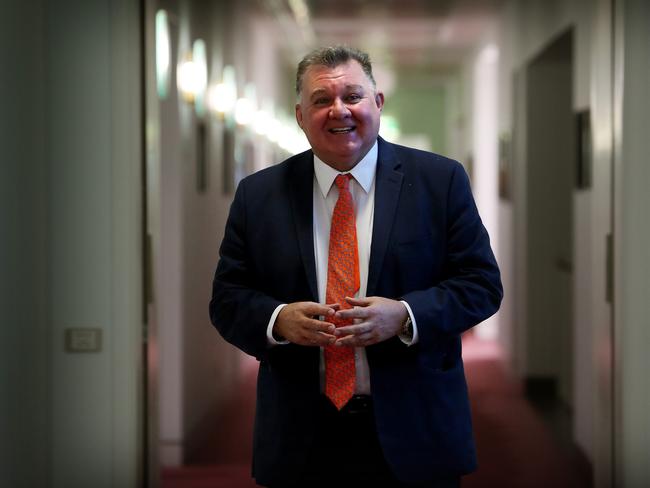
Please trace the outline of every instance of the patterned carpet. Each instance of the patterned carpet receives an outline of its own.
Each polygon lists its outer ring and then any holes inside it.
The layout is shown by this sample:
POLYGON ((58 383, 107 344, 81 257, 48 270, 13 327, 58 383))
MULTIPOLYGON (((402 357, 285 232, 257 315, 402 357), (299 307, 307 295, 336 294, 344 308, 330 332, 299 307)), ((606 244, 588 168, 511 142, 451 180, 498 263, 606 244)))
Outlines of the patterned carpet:
MULTIPOLYGON (((472 407, 479 462, 479 471, 463 478, 462 488, 587 488, 591 486, 588 464, 576 449, 558 441, 540 415, 523 396, 520 384, 507 374, 497 345, 467 336, 464 340, 464 357, 472 407)), ((254 397, 255 369, 247 362, 246 374, 238 394, 226 408, 212 438, 214 443, 205 447, 193 460, 194 464, 176 468, 164 468, 162 474, 162 488, 253 488, 257 486, 250 476, 250 459, 254 397)))

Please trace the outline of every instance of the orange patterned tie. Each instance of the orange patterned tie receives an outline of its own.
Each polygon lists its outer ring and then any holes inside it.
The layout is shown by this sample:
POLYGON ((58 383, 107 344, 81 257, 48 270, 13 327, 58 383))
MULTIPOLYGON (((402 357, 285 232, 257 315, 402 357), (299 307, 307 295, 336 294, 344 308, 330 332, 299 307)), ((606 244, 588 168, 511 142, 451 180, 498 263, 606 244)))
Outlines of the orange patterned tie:
MULTIPOLYGON (((345 301, 346 296, 353 297, 359 289, 359 265, 357 239, 354 209, 352 197, 348 188, 349 182, 352 177, 350 174, 340 174, 335 178, 335 183, 339 190, 339 196, 332 215, 329 245, 328 270, 326 297, 326 303, 340 303, 342 309, 351 307, 345 301)), ((354 394, 355 384, 355 361, 353 348, 349 347, 326 346, 324 350, 325 360, 325 394, 335 405, 340 410, 354 394)), ((352 324, 352 320, 331 319, 336 327, 352 324)))

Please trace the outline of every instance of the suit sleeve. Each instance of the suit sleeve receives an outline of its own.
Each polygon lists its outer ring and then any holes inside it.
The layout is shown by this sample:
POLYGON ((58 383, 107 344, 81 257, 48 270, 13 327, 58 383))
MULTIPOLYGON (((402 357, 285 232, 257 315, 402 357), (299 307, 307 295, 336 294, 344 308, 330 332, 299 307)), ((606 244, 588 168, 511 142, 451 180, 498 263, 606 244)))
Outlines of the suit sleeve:
POLYGON ((467 175, 461 165, 457 163, 450 179, 446 208, 447 234, 443 278, 439 283, 428 289, 409 292, 401 298, 411 306, 418 325, 419 342, 424 348, 433 346, 437 335, 457 335, 479 323, 495 313, 499 308, 503 293, 498 266, 491 248, 488 234, 482 223, 472 195, 467 175))
POLYGON ((212 323, 226 340, 245 352, 260 359, 266 354, 268 347, 266 332, 269 318, 281 302, 257 290, 251 264, 250 246, 255 244, 247 241, 246 187, 244 179, 239 185, 234 198, 226 225, 224 237, 219 251, 220 257, 215 274, 209 310, 212 323))

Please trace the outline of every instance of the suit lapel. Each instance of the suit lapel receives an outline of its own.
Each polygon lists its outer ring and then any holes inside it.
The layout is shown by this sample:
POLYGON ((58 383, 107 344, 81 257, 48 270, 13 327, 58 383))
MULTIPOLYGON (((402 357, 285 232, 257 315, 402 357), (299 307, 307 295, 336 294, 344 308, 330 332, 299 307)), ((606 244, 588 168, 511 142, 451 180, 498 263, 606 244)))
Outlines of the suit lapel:
POLYGON ((367 296, 374 296, 382 267, 395 217, 402 183, 403 174, 398 170, 400 165, 390 144, 379 138, 379 148, 375 186, 375 201, 373 229, 367 288, 367 296))
POLYGON ((292 180, 289 188, 292 213, 301 255, 313 301, 318 302, 318 296, 314 250, 313 227, 313 156, 311 151, 307 151, 296 160, 292 169, 292 180))

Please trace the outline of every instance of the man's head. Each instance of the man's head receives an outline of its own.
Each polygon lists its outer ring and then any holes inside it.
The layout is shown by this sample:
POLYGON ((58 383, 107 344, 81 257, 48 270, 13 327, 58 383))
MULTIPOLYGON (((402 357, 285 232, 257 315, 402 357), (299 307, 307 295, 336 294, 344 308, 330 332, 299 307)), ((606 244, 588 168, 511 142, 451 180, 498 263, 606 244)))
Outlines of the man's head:
POLYGON ((298 66, 296 81, 296 90, 298 97, 296 108, 296 119, 306 135, 315 154, 323 161, 340 171, 349 170, 361 160, 374 144, 378 136, 380 115, 384 100, 383 93, 377 91, 368 54, 351 48, 338 46, 318 49, 305 56, 298 66))

